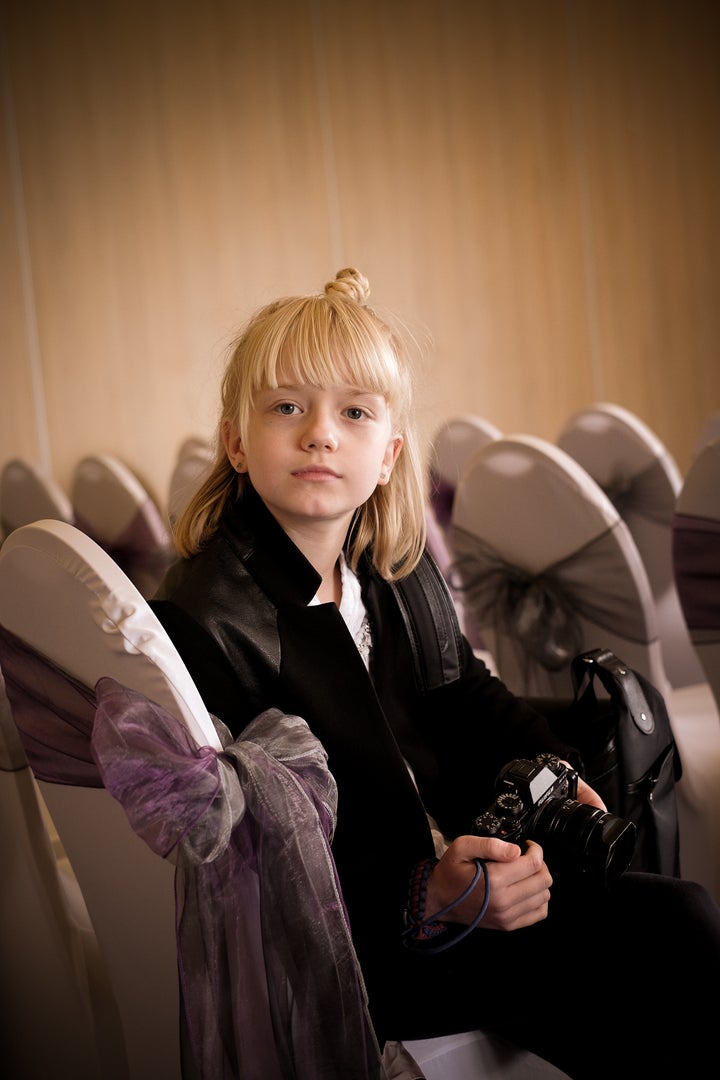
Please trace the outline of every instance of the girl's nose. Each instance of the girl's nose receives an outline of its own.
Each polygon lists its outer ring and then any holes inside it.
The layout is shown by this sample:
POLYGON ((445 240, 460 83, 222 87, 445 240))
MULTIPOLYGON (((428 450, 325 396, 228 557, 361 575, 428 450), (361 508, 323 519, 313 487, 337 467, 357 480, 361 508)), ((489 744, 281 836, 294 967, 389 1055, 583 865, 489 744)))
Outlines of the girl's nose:
POLYGON ((302 442, 305 449, 320 449, 334 451, 338 445, 338 438, 328 417, 316 417, 308 424, 304 433, 302 442))

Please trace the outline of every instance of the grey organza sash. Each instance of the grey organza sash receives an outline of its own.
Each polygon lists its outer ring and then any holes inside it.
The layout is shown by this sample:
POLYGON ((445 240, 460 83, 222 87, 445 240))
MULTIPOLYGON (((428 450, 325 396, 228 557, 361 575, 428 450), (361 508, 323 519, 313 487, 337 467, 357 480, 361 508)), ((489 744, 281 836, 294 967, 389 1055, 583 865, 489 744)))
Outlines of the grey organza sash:
POLYGON ((624 520, 632 513, 651 522, 669 527, 671 523, 676 501, 676 497, 669 482, 666 470, 661 459, 656 458, 643 470, 630 477, 620 477, 614 478, 604 486, 605 492, 624 520))
POLYGON ((587 620, 601 628, 637 642, 648 642, 647 618, 635 592, 627 589, 628 571, 614 534, 615 525, 569 556, 549 566, 538 574, 533 574, 505 560, 497 550, 467 531, 455 526, 453 530, 454 559, 449 574, 452 587, 458 590, 464 605, 481 628, 492 627, 499 643, 504 639, 510 642, 524 671, 534 662, 548 671, 558 671, 570 664, 571 658, 584 648, 582 620, 587 620))
POLYGON ((172 854, 176 864, 176 921, 182 1012, 183 1076, 195 1080, 322 1080, 382 1078, 384 1074, 329 845, 335 821, 336 789, 322 747, 302 719, 272 709, 257 717, 234 743, 224 725, 217 724, 224 751, 196 745, 183 725, 160 707, 109 678, 100 679, 93 694, 0 628, 0 661, 14 717, 35 774, 52 782, 104 786, 122 805, 133 828, 160 857, 172 854))

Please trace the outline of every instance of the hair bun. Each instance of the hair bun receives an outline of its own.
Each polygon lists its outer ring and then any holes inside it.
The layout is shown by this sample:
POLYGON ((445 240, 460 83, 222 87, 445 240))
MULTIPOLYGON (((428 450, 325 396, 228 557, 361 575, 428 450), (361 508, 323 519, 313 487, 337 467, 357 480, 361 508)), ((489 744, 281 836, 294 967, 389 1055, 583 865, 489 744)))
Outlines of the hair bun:
POLYGON ((325 293, 329 294, 334 292, 342 294, 345 298, 352 300, 360 304, 364 304, 369 296, 370 290, 369 281, 361 272, 354 268, 346 268, 337 272, 335 279, 325 285, 325 293))

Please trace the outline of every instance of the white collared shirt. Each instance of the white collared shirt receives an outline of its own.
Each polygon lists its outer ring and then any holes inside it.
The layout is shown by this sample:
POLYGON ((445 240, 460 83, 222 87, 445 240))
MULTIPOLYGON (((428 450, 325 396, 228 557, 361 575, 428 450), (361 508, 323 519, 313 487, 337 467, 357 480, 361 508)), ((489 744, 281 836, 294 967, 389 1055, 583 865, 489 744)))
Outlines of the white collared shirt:
MULTIPOLYGON (((348 565, 342 552, 340 556, 341 582, 342 593, 339 610, 354 640, 366 667, 368 669, 372 643, 372 639, 368 617, 362 598, 360 584, 358 578, 348 565)), ((320 602, 316 594, 310 602, 310 605, 316 605, 320 602)))

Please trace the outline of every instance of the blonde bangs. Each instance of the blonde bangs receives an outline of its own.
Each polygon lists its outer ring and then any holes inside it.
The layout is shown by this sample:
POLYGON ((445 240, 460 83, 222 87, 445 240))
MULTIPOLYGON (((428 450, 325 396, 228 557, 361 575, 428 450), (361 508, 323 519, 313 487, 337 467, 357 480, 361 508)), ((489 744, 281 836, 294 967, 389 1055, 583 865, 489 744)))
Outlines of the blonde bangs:
POLYGON ((374 315, 362 307, 322 296, 293 298, 260 313, 236 347, 243 354, 242 375, 244 382, 239 395, 243 416, 239 418, 242 427, 258 391, 289 383, 304 383, 320 387, 326 387, 343 383, 384 395, 397 421, 405 416, 409 394, 405 373, 401 370, 396 353, 399 343, 381 330, 374 315))

